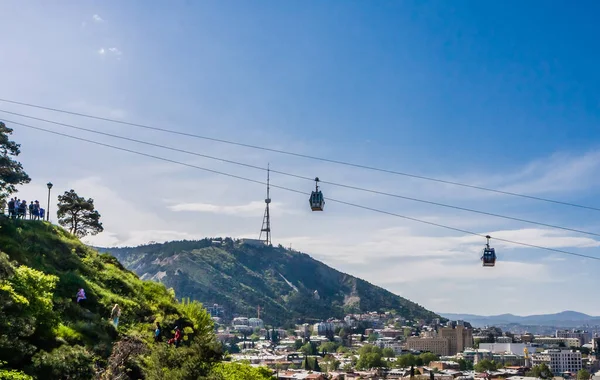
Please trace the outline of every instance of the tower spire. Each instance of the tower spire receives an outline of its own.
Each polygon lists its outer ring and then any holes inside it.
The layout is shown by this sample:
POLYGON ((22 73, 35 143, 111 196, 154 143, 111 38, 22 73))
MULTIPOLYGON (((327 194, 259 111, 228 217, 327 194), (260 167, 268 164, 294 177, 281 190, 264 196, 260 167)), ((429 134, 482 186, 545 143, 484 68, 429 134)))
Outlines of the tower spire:
POLYGON ((260 235, 259 236, 259 240, 262 240, 263 233, 265 233, 265 245, 272 245, 271 238, 270 215, 270 211, 269 206, 271 202, 270 195, 270 164, 268 164, 267 177, 267 197, 265 198, 265 202, 266 206, 260 235))

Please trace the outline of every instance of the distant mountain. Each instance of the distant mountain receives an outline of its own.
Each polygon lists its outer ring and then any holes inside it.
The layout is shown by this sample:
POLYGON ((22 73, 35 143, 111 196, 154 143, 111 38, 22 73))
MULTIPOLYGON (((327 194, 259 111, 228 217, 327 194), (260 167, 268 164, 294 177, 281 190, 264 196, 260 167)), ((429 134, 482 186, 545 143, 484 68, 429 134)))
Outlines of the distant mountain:
POLYGON ((468 314, 441 313, 442 316, 453 320, 464 320, 469 322, 475 326, 492 325, 506 325, 510 324, 531 325, 566 327, 574 327, 584 325, 600 325, 600 317, 591 316, 586 314, 574 311, 564 311, 559 313, 538 315, 523 316, 519 316, 511 314, 505 314, 490 316, 484 316, 468 314))
POLYGON ((133 248, 98 248, 115 256, 124 266, 138 274, 141 278, 159 281, 174 289, 177 297, 189 297, 210 305, 216 303, 224 306, 230 317, 237 314, 250 317, 257 316, 257 307, 261 306, 261 316, 267 323, 282 323, 303 320, 307 322, 333 317, 341 317, 350 312, 382 311, 394 309, 404 317, 430 320, 439 316, 417 304, 361 279, 340 272, 305 254, 280 247, 271 247, 246 244, 227 238, 220 241, 208 239, 197 241, 179 241, 141 246, 133 248))

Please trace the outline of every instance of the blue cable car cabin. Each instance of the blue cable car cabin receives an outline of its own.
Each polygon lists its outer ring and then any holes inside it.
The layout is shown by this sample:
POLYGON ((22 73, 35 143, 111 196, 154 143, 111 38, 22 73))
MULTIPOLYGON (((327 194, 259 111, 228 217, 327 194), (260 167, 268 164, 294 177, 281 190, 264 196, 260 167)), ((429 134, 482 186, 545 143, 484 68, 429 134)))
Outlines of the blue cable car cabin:
POLYGON ((496 257, 495 250, 494 248, 485 247, 483 251, 483 255, 481 259, 482 259, 484 268, 485 267, 491 267, 495 266, 496 257))
POLYGON ((483 254, 481 258, 484 267, 494 267, 495 265, 496 258, 495 249, 490 247, 489 242, 489 241, 491 237, 488 235, 486 236, 487 242, 485 247, 483 250, 483 254))
POLYGON ((324 205, 325 203, 324 198, 322 193, 319 189, 318 187, 319 177, 315 178, 316 186, 315 191, 312 192, 310 198, 309 197, 309 202, 312 211, 323 211, 324 205))
POLYGON ((321 191, 313 191, 311 194, 309 201, 312 211, 323 211, 324 205, 324 199, 321 191))

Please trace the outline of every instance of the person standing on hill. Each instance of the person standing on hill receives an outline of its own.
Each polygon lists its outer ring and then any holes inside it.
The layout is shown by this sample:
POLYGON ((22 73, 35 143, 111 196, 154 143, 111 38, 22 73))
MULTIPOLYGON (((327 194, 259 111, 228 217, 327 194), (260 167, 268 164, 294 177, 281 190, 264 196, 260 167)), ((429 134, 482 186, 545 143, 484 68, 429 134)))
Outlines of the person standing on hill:
POLYGON ((118 327, 119 319, 121 312, 120 308, 118 304, 115 304, 111 312, 111 317, 113 321, 113 323, 116 329, 118 327))
POLYGON ((29 219, 33 219, 33 215, 34 205, 33 201, 31 201, 28 207, 29 215, 29 219))
POLYGON ((83 288, 80 288, 77 293, 76 298, 76 302, 79 303, 83 300, 86 300, 86 297, 85 292, 83 288))
POLYGON ((154 334, 154 341, 156 342, 160 342, 161 340, 161 327, 159 322, 157 320, 156 324, 156 328, 154 334))
POLYGON ((39 201, 36 200, 34 204, 33 215, 35 220, 39 220, 40 212, 40 206, 39 201))
POLYGON ((182 338, 182 334, 181 331, 177 325, 175 328, 175 332, 174 341, 176 349, 178 347, 179 347, 180 342, 182 338))
POLYGON ((8 215, 10 218, 14 218, 15 214, 15 201, 12 197, 8 203, 8 215))

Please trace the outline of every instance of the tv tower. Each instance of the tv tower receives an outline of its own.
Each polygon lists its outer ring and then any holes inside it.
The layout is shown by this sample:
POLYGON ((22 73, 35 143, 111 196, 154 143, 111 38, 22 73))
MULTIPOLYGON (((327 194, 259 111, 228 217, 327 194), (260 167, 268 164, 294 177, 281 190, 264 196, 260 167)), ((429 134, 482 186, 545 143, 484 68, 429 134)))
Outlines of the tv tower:
POLYGON ((271 203, 270 194, 270 164, 268 164, 267 179, 267 196, 265 200, 266 205, 261 232, 259 236, 259 240, 262 240, 263 231, 265 234, 265 245, 272 246, 271 240, 270 215, 269 204, 271 203))

